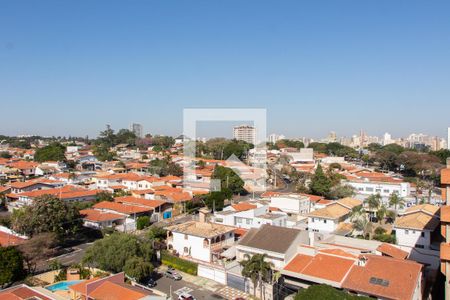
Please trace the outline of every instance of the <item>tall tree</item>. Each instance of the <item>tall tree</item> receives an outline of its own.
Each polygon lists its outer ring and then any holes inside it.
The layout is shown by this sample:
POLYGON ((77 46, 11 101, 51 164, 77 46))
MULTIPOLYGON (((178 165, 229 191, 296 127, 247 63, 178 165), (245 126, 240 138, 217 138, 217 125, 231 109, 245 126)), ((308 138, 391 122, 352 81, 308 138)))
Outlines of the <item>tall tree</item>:
POLYGON ((327 177, 323 171, 322 166, 319 164, 311 180, 309 187, 312 194, 321 196, 325 196, 329 193, 332 186, 332 184, 331 180, 327 177))
POLYGON ((25 271, 23 265, 23 258, 20 252, 14 247, 10 246, 11 247, 0 247, 0 288, 2 288, 8 284, 12 283, 23 278, 25 274, 25 271))
POLYGON ((18 248, 21 252, 29 274, 34 274, 38 265, 45 263, 46 260, 55 254, 55 248, 57 244, 57 236, 53 233, 41 233, 35 235, 24 243, 18 246, 18 248))
POLYGON ((399 194, 395 192, 391 194, 389 198, 389 204, 390 206, 394 206, 395 211, 397 211, 397 208, 403 208, 405 204, 405 202, 403 198, 398 195, 399 194))
POLYGON ((248 278, 252 281, 254 290, 253 291, 255 297, 257 288, 259 285, 260 295, 259 299, 263 299, 263 282, 269 282, 271 278, 271 272, 273 267, 272 263, 266 261, 267 254, 256 254, 250 257, 247 253, 245 256, 245 260, 240 263, 243 268, 241 273, 244 277, 248 278))
POLYGON ((64 161, 66 160, 65 153, 66 147, 59 143, 52 143, 47 146, 40 148, 38 148, 35 152, 34 156, 34 160, 38 162, 53 161, 64 161))

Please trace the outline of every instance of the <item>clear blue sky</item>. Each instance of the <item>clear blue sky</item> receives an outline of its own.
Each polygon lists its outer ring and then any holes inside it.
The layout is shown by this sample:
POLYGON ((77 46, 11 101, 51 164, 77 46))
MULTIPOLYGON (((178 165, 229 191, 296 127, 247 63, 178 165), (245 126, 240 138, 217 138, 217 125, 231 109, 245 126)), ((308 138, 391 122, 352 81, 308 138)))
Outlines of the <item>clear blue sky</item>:
POLYGON ((95 136, 107 123, 116 128, 128 127, 131 122, 143 123, 146 132, 177 135, 182 129, 182 109, 187 107, 263 107, 268 109, 268 132, 282 133, 288 136, 324 136, 332 129, 339 135, 349 135, 363 128, 371 134, 381 134, 388 130, 395 136, 416 132, 445 136, 450 121, 450 1, 364 1, 358 0, 312 1, 167 1, 91 1, 41 1, 0 0, 0 134, 85 135, 95 136))

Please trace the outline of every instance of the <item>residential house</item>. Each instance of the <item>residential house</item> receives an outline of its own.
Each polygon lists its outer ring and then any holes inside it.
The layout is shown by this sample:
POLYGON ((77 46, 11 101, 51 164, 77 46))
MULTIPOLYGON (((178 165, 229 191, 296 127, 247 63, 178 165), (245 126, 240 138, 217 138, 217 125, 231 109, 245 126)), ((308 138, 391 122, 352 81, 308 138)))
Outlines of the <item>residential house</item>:
POLYGON ((215 212, 211 222, 248 229, 251 228, 258 228, 265 224, 267 224, 286 227, 288 218, 287 214, 280 211, 271 212, 269 205, 261 204, 257 202, 253 203, 249 202, 242 202, 224 208, 222 211, 215 212))
POLYGON ((235 228, 234 227, 213 223, 209 223, 204 219, 201 221, 192 221, 176 225, 170 226, 167 229, 167 241, 168 249, 186 258, 208 263, 214 262, 220 255, 223 250, 232 246, 235 240, 234 233, 235 228))
POLYGON ((336 231, 339 227, 340 223, 348 221, 353 208, 362 205, 362 203, 360 200, 349 198, 344 198, 336 201, 334 201, 328 204, 323 208, 313 211, 308 214, 308 230, 315 232, 327 233, 331 233, 336 231))
POLYGON ((429 249, 432 241, 432 235, 440 223, 439 214, 440 207, 429 204, 423 204, 421 205, 413 206, 405 210, 403 214, 397 217, 394 224, 393 229, 395 233, 398 245, 410 248, 414 248, 429 249))
POLYGON ((0 299, 5 300, 60 300, 61 297, 52 293, 48 290, 44 288, 40 287, 31 287, 25 284, 21 284, 0 290, 0 299))
POLYGON ((280 270, 294 257, 297 252, 297 248, 299 244, 309 244, 308 232, 296 229, 269 225, 264 225, 259 228, 251 228, 236 245, 236 257, 237 261, 244 261, 248 256, 252 256, 256 254, 267 254, 267 261, 273 263, 275 269, 280 270))

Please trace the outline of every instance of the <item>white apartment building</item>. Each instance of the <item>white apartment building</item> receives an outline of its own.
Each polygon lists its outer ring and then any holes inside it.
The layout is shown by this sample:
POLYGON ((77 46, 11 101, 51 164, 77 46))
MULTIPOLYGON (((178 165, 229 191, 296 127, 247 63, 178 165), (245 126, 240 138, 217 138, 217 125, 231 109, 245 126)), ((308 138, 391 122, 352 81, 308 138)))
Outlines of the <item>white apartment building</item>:
POLYGON ((256 142, 256 129, 254 126, 246 125, 241 125, 239 126, 235 126, 233 129, 233 138, 237 140, 241 140, 244 141, 248 143, 255 144, 256 142))
POLYGON ((270 206, 277 208, 284 212, 294 214, 305 215, 309 213, 311 208, 310 198, 299 194, 290 193, 288 194, 280 194, 274 195, 270 197, 270 206))
POLYGON ((370 195, 379 194, 383 197, 389 197, 391 194, 396 193, 401 197, 405 197, 409 196, 411 192, 411 188, 410 183, 406 182, 386 182, 369 180, 368 178, 360 180, 349 180, 347 183, 356 189, 356 193, 364 195, 370 195))

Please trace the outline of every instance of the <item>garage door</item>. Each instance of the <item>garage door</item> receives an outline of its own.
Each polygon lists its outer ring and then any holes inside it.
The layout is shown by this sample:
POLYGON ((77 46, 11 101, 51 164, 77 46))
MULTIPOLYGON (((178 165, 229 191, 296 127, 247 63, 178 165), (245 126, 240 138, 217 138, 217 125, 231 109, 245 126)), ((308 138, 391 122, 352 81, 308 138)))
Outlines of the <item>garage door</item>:
POLYGON ((224 270, 213 268, 208 266, 200 265, 198 267, 198 276, 204 277, 213 280, 222 284, 226 284, 226 275, 224 270))
POLYGON ((229 273, 227 273, 227 286, 246 292, 245 278, 229 273))

